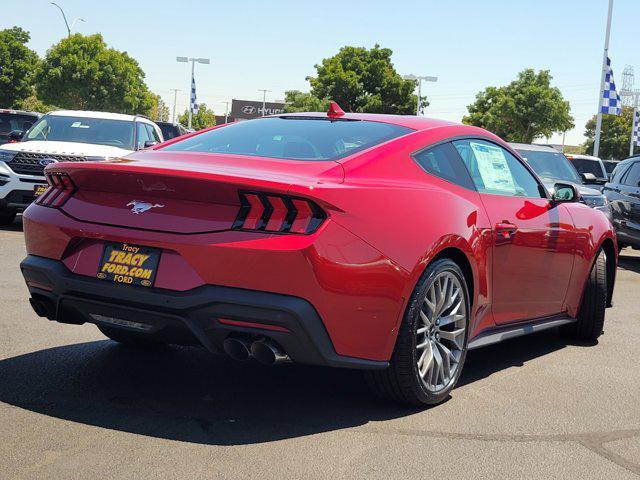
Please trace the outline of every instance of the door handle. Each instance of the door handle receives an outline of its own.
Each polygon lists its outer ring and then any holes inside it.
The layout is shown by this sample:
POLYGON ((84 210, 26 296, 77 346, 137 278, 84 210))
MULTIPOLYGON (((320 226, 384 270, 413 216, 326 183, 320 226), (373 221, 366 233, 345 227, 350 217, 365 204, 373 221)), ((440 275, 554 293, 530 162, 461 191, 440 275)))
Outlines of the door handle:
POLYGON ((506 220, 504 220, 498 223, 497 223, 495 227, 496 233, 500 238, 505 239, 509 239, 515 234, 518 229, 516 225, 506 220))

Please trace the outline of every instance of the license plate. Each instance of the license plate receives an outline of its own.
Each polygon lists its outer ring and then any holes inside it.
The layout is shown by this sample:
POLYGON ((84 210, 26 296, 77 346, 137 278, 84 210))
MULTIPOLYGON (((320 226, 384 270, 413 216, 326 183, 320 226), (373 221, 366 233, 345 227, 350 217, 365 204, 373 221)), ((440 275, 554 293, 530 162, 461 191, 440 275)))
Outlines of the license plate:
POLYGON ((98 269, 97 276, 98 278, 118 283, 133 285, 150 286, 154 283, 161 253, 159 249, 134 245, 126 243, 108 243, 105 247, 103 253, 98 269))
POLYGON ((35 197, 39 197, 41 195, 47 190, 48 186, 47 184, 37 184, 35 185, 34 186, 34 195, 35 197))

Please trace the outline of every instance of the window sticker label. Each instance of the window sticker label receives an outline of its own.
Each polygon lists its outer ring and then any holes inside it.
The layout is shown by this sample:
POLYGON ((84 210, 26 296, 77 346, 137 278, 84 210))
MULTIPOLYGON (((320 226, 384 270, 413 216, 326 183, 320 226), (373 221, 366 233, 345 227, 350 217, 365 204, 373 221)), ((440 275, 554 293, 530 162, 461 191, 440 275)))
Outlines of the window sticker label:
POLYGON ((83 125, 81 121, 75 121, 77 122, 73 122, 71 125, 72 128, 90 128, 90 126, 88 125, 83 125))
POLYGON ((477 160, 477 165, 479 173, 486 189, 495 191, 508 192, 512 194, 516 194, 516 188, 505 156, 501 148, 485 144, 470 142, 469 144, 477 160))

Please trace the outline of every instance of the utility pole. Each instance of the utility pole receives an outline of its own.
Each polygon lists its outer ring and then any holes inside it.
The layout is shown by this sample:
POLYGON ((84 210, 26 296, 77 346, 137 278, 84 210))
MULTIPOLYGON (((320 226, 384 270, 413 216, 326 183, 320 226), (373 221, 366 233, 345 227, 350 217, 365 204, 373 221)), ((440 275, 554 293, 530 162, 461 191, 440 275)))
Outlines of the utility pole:
POLYGON ((69 38, 71 36, 71 32, 77 21, 81 21, 84 22, 86 21, 82 18, 77 18, 72 22, 71 27, 68 22, 64 11, 61 6, 54 2, 49 3, 57 7, 60 11, 63 17, 67 31, 68 31, 68 36, 69 38))
POLYGON ((430 76, 419 76, 411 74, 403 77, 406 80, 412 80, 417 82, 418 89, 417 98, 417 102, 416 115, 420 116, 422 112, 421 95, 421 87, 422 81, 437 82, 438 77, 430 76))
POLYGON ((192 95, 194 95, 193 89, 194 81, 195 63, 210 64, 210 58, 181 57, 176 57, 177 62, 185 63, 192 62, 191 79, 189 89, 190 95, 189 99, 188 120, 188 129, 192 129, 192 122, 193 108, 191 100, 192 95))
POLYGON ((229 107, 230 102, 226 101, 225 104, 225 124, 228 123, 228 119, 229 107))
POLYGON ((602 99, 605 81, 605 77, 607 70, 607 64, 609 44, 613 4, 613 0, 609 0, 604 47, 601 76, 600 89, 598 95, 598 105, 595 134, 593 155, 598 157, 599 151, 602 122, 602 99))
POLYGON ((266 106, 266 94, 267 92, 271 92, 271 90, 261 89, 259 89, 257 90, 263 92, 263 99, 262 112, 262 116, 265 116, 266 106))
POLYGON ((177 97, 177 93, 182 90, 178 89, 175 88, 170 90, 174 93, 173 107, 172 114, 172 123, 176 123, 176 111, 177 97))

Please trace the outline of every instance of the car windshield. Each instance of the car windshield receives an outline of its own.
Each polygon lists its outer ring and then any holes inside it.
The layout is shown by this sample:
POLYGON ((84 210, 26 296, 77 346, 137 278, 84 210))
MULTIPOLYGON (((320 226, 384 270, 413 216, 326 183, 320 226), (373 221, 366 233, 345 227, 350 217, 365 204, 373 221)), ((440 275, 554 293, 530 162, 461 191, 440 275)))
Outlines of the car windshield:
POLYGON ((613 171, 618 164, 620 162, 610 161, 603 161, 604 166, 606 171, 608 174, 612 174, 614 172, 613 171))
POLYGON ((178 126, 169 123, 161 122, 162 123, 157 123, 163 135, 163 138, 165 141, 176 137, 181 135, 181 133, 178 126))
POLYGON ((222 153, 310 161, 331 160, 340 158, 411 132, 409 128, 381 122, 342 120, 310 117, 271 117, 234 123, 200 134, 168 146, 163 149, 174 151, 222 153))
POLYGON ((589 173, 593 174, 597 178, 604 178, 604 174, 601 167, 600 162, 597 160, 587 159, 573 158, 572 162, 577 170, 581 173, 589 173))
POLYGON ((47 115, 41 118, 30 130, 23 141, 57 141, 95 144, 119 147, 124 149, 133 150, 134 140, 134 121, 66 116, 47 115))
POLYGON ((568 181, 574 183, 581 184, 583 183, 579 175, 568 159, 562 154, 558 152, 548 151, 522 150, 517 150, 520 154, 534 170, 538 176, 543 179, 568 181))
POLYGON ((24 131, 28 130, 38 118, 36 115, 8 113, 0 113, 0 138, 7 138, 10 132, 15 130, 24 131))

